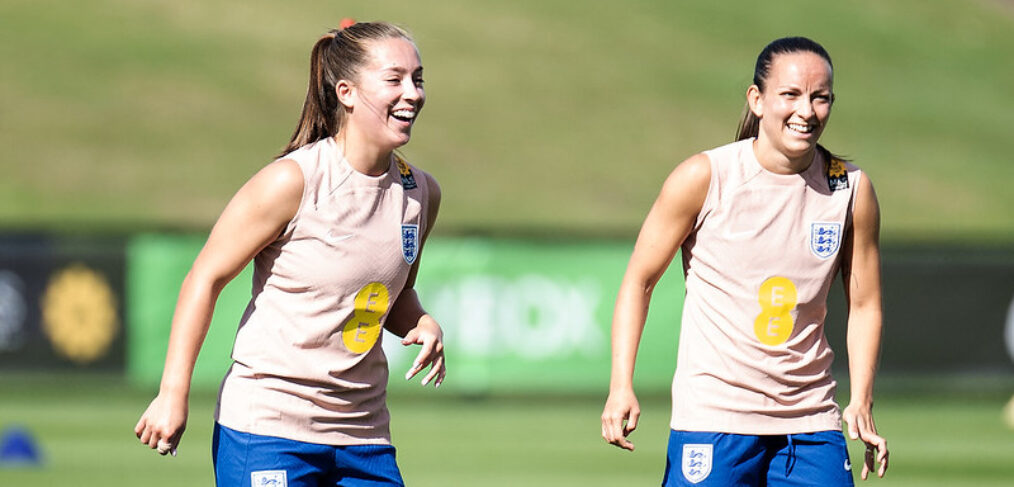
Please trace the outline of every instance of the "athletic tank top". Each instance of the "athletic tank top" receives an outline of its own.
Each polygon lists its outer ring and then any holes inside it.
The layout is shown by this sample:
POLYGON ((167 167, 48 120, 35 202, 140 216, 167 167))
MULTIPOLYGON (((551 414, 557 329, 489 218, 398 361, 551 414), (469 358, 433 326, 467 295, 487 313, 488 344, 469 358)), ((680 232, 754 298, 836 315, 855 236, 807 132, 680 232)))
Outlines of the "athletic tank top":
POLYGON ((282 156, 297 162, 304 176, 304 192, 297 212, 278 238, 255 256, 252 297, 240 323, 232 353, 233 363, 222 383, 215 418, 222 425, 243 432, 329 445, 390 444, 389 415, 386 405, 387 362, 381 346, 382 327, 390 309, 404 287, 425 231, 428 190, 424 174, 396 157, 386 174, 374 177, 357 172, 346 161, 332 138, 327 138, 282 156))
POLYGON ((853 200, 861 173, 856 167, 837 160, 825 161, 819 156, 802 174, 782 175, 766 171, 755 158, 752 138, 704 152, 710 160, 711 179, 706 199, 692 231, 682 246, 686 293, 672 393, 673 401, 671 427, 676 430, 718 432, 755 435, 788 434, 841 429, 841 416, 834 398, 836 384, 829 371, 834 357, 824 334, 827 295, 841 262, 841 251, 846 233, 850 231, 853 200))

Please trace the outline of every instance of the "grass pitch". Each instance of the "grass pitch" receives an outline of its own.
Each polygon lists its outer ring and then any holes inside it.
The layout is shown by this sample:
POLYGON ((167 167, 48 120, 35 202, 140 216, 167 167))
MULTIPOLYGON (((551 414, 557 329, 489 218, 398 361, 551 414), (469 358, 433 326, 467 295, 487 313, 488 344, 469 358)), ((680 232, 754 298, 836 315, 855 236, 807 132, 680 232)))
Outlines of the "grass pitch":
MULTIPOLYGON (((659 394, 642 396, 642 423, 632 437, 638 449, 632 454, 607 445, 598 437, 602 397, 453 397, 431 391, 390 397, 393 432, 400 464, 408 486, 484 485, 489 486, 582 486, 659 485, 667 438, 668 398, 659 394)), ((138 444, 131 429, 150 399, 150 393, 129 388, 120 377, 106 376, 5 374, 0 375, 0 426, 20 425, 33 432, 43 453, 43 465, 36 467, 0 467, 0 486, 73 486, 86 487, 212 485, 210 439, 214 393, 197 391, 192 398, 189 428, 176 458, 162 457, 138 444)), ((871 480, 865 485, 925 487, 1008 487, 1014 479, 1014 433, 1004 425, 1001 412, 1006 392, 952 394, 880 394, 876 415, 880 430, 889 440, 893 456, 887 478, 871 480)), ((851 445, 854 463, 861 453, 859 445, 851 445)))
POLYGON ((294 128, 305 93, 309 49, 317 37, 345 17, 391 20, 409 27, 417 37, 426 71, 428 101, 405 155, 438 178, 444 191, 439 232, 504 232, 600 234, 631 239, 672 167, 693 153, 731 141, 757 54, 768 41, 784 35, 808 35, 822 42, 834 57, 837 100, 824 141, 829 148, 854 159, 875 182, 883 209, 884 239, 1014 240, 1014 165, 1010 164, 1010 129, 1014 124, 1014 70, 1014 8, 1006 0, 813 2, 794 0, 760 3, 744 0, 715 2, 523 0, 510 2, 447 0, 440 2, 227 1, 111 0, 66 3, 31 0, 6 0, 0 4, 0 142, 0 226, 49 230, 166 228, 207 229, 239 186, 278 152, 294 128))

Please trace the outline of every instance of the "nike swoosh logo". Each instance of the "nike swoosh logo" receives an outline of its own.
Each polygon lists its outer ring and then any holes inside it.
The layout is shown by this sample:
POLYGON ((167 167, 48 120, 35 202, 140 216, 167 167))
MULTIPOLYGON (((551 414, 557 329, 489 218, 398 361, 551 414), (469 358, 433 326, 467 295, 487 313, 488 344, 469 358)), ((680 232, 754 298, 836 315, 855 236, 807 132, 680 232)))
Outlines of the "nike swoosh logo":
POLYGON ((352 238, 355 234, 349 234, 337 236, 332 232, 328 232, 328 240, 333 243, 343 241, 352 238))
POLYGON ((847 458, 844 463, 844 467, 845 471, 850 471, 852 470, 852 466, 849 460, 847 458))

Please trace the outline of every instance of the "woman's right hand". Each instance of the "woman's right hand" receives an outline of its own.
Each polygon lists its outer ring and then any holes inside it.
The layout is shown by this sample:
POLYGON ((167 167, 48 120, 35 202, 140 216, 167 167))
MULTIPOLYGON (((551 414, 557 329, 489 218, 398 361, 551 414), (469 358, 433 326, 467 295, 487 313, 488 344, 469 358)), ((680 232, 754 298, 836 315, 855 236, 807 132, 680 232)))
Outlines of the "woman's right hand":
POLYGON ((135 428, 135 433, 141 442, 156 450, 162 455, 171 454, 175 456, 177 448, 186 427, 188 415, 188 406, 186 397, 180 398, 172 397, 161 392, 151 403, 139 420, 135 428))
POLYGON ((633 390, 625 389, 626 390, 610 392, 601 417, 602 425, 602 436, 609 443, 621 448, 633 451, 635 447, 626 437, 636 429, 640 411, 639 404, 633 390))

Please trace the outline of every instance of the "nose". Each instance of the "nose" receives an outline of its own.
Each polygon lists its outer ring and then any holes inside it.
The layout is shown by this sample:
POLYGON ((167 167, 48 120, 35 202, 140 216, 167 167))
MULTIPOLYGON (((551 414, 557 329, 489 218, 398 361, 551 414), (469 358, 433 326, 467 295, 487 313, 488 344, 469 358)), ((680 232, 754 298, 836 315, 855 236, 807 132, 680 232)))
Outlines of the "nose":
POLYGON ((404 100, 412 102, 420 100, 423 96, 422 88, 415 83, 414 80, 408 79, 403 82, 403 93, 402 97, 404 100))
POLYGON ((813 105, 813 100, 808 97, 800 97, 796 107, 796 113, 801 117, 808 120, 814 115, 815 111, 813 105))

